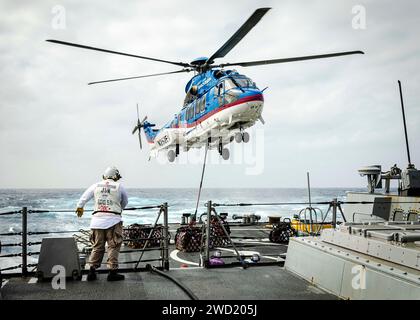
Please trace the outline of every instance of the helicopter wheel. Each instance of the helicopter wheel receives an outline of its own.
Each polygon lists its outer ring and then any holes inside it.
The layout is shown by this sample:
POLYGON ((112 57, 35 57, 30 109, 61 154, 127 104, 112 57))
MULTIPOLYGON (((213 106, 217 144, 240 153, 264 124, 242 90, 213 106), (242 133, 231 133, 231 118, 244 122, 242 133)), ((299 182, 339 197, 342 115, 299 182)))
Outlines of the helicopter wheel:
POLYGON ((169 162, 174 162, 175 158, 176 158, 176 154, 174 150, 169 150, 167 154, 167 155, 169 162))
POLYGON ((238 132, 236 133, 234 138, 237 143, 241 143, 243 140, 243 138, 242 133, 238 132))
POLYGON ((222 151, 221 155, 224 160, 228 160, 230 156, 230 154, 229 149, 225 148, 223 148, 222 151))
POLYGON ((219 154, 222 155, 223 151, 223 148, 222 139, 220 136, 219 140, 218 149, 219 154))
POLYGON ((242 132, 242 140, 244 143, 248 143, 250 139, 250 136, 248 132, 244 132, 243 134, 242 132))

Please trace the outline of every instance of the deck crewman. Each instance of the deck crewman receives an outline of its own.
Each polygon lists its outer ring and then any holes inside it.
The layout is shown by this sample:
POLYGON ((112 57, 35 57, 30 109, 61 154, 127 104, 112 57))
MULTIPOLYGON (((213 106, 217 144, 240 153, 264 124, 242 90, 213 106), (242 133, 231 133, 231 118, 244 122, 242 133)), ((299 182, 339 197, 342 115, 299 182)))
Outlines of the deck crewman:
POLYGON ((107 168, 103 175, 103 180, 90 186, 82 195, 77 205, 76 213, 79 218, 83 215, 85 204, 94 197, 94 209, 90 225, 91 231, 91 235, 92 251, 89 260, 90 268, 87 279, 89 282, 97 279, 96 271, 101 265, 105 250, 105 243, 107 243, 107 253, 108 255, 107 264, 109 271, 107 281, 115 281, 124 280, 124 275, 118 274, 118 256, 123 240, 122 234, 123 230, 121 213, 128 203, 128 197, 124 187, 117 181, 122 178, 117 168, 112 166, 107 168))

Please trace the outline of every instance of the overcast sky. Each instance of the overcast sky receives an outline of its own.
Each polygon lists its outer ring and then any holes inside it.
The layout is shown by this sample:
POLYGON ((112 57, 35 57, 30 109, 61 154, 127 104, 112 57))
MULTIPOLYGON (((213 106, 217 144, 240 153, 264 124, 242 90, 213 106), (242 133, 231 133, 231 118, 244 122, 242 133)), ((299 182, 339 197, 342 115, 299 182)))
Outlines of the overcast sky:
POLYGON ((135 104, 140 103, 142 113, 159 126, 165 124, 182 106, 185 85, 192 74, 172 75, 92 86, 86 84, 90 81, 177 70, 177 66, 45 43, 50 38, 165 59, 188 62, 199 56, 211 56, 258 7, 273 7, 260 22, 221 62, 231 62, 266 59, 354 50, 364 50, 366 54, 327 59, 245 68, 238 67, 238 71, 252 78, 261 89, 267 87, 263 114, 266 124, 257 123, 251 133, 251 143, 245 145, 231 144, 232 162, 220 163, 215 150, 211 155, 205 182, 206 187, 302 187, 306 185, 306 172, 310 170, 312 186, 322 187, 361 187, 366 181, 357 175, 357 169, 363 165, 380 164, 386 169, 396 163, 404 169, 407 164, 397 82, 402 80, 412 161, 420 167, 420 41, 420 3, 416 1, 215 1, 208 2, 190 1, 91 1, 25 1, 3 0, 0 4, 0 148, 0 187, 86 187, 100 178, 104 169, 111 164, 118 166, 128 187, 196 187, 199 183, 203 151, 192 153, 188 162, 182 153, 178 163, 168 164, 152 159, 149 163, 147 146, 141 153, 136 138, 130 134, 136 120, 135 104), (364 29, 354 29, 352 7, 362 5, 366 11, 366 25, 364 29), (65 29, 57 28, 57 10, 65 8, 65 29))

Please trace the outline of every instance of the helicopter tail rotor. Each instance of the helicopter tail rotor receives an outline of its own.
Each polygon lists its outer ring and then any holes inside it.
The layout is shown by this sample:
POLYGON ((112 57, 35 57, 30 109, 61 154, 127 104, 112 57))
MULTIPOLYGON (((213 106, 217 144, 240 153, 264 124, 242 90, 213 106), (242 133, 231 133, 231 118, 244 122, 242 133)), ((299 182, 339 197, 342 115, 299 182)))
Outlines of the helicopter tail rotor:
POLYGON ((135 134, 138 130, 139 145, 141 150, 142 148, 141 130, 143 127, 144 129, 144 124, 147 119, 147 116, 144 117, 142 121, 141 122, 139 116, 139 112, 138 103, 137 105, 137 124, 134 128, 132 132, 132 134, 135 134))

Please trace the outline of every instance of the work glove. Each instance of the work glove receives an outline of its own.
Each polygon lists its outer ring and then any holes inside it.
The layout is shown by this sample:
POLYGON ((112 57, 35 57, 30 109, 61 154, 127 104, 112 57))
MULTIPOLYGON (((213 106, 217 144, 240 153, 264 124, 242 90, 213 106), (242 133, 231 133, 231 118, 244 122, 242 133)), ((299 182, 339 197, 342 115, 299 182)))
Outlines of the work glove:
POLYGON ((79 218, 82 217, 83 213, 84 213, 84 209, 82 208, 77 208, 76 211, 76 213, 79 218))

